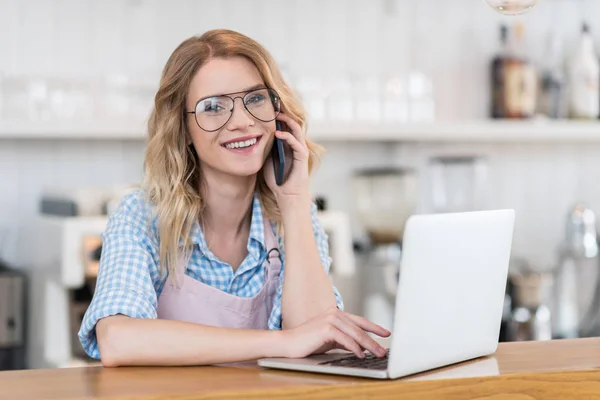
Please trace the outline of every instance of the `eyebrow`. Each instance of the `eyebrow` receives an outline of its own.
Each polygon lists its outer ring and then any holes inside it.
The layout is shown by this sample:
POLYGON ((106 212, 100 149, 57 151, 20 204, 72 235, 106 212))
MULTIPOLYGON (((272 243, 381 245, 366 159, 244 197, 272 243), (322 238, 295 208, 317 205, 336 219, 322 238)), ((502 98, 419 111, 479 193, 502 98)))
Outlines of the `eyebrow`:
POLYGON ((206 96, 200 97, 200 100, 212 97, 228 95, 236 94, 251 91, 253 90, 262 88, 266 88, 266 85, 263 83, 259 83, 239 91, 227 93, 214 94, 206 96))

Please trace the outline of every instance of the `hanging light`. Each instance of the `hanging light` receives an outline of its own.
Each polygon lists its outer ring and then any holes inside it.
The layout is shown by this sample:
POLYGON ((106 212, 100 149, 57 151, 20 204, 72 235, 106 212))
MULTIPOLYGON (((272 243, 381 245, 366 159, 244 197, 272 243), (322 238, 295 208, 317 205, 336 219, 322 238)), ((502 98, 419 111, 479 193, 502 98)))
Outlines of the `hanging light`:
POLYGON ((484 0, 488 5, 498 12, 502 14, 509 15, 517 15, 525 13, 530 10, 539 3, 539 0, 484 0))

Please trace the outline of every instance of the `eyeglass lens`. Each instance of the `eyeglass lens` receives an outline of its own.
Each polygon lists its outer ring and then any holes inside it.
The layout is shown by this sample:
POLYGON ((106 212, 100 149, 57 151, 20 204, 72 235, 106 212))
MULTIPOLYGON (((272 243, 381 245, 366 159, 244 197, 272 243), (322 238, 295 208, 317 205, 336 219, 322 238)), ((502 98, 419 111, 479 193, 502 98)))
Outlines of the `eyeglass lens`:
MULTIPOLYGON (((196 106, 195 115, 198 124, 203 130, 210 131, 218 130, 228 122, 233 112, 234 106, 234 98, 227 96, 215 96, 201 100, 196 106)), ((280 112, 280 102, 279 97, 275 91, 267 88, 253 90, 249 92, 242 98, 243 104, 247 111, 256 119, 264 122, 268 122, 274 120, 280 112)))

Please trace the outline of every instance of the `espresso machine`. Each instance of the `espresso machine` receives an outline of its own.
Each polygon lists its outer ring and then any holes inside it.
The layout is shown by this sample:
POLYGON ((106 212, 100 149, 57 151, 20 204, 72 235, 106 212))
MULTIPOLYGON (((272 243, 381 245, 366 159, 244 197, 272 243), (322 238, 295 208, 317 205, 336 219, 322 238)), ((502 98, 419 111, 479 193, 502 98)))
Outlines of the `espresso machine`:
POLYGON ((407 219, 414 213, 418 196, 417 175, 411 168, 370 168, 357 171, 353 178, 353 190, 358 217, 368 237, 368 243, 363 253, 364 261, 361 271, 362 275, 364 304, 363 315, 370 320, 388 329, 393 329, 394 304, 401 269, 402 237, 407 219))

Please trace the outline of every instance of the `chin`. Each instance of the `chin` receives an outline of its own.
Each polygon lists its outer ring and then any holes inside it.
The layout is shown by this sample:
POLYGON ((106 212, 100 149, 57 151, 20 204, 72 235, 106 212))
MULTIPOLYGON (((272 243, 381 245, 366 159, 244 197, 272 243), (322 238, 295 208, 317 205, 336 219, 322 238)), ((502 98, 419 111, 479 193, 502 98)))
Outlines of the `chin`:
POLYGON ((239 166, 231 168, 228 169, 228 173, 235 176, 242 177, 250 177, 255 175, 259 173, 262 168, 262 165, 259 165, 255 166, 239 166))
POLYGON ((219 149, 225 152, 224 154, 217 151, 214 152, 209 163, 208 159, 206 164, 211 165, 214 170, 221 172, 219 173, 237 177, 250 177, 254 176, 260 172, 265 162, 272 162, 270 158, 263 147, 255 149, 255 150, 252 154, 246 155, 242 155, 234 154, 227 150, 219 149))

